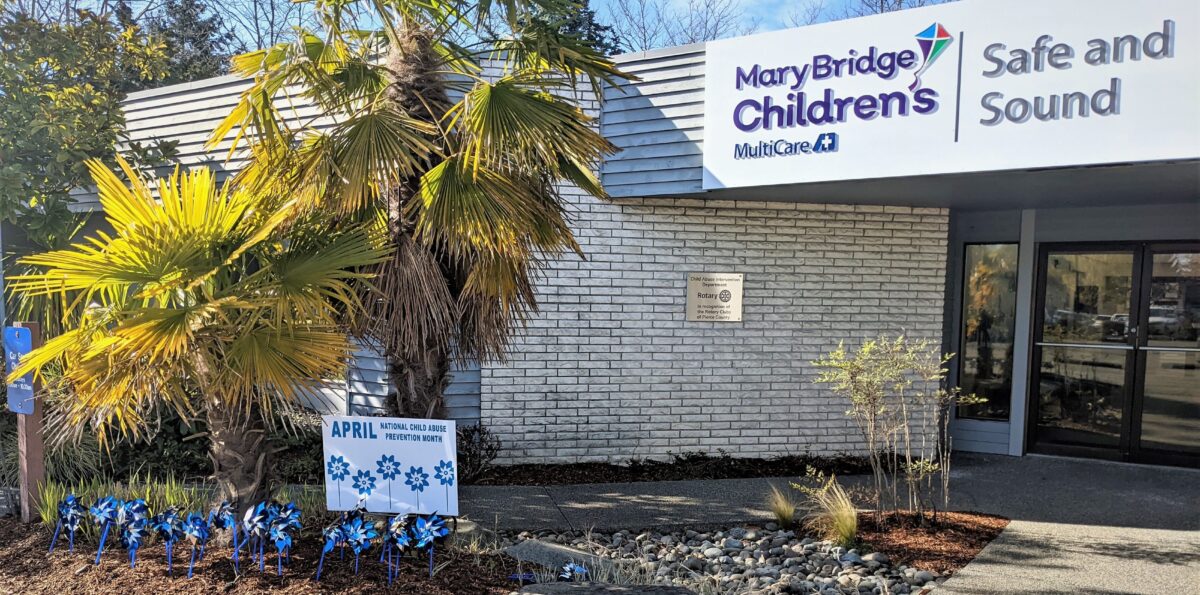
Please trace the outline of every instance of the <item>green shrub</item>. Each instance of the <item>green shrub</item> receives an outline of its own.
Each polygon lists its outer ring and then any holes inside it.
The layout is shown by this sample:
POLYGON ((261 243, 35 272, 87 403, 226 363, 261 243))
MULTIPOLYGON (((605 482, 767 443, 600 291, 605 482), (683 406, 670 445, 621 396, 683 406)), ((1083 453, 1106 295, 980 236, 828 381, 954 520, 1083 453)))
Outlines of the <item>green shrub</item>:
MULTIPOLYGON (((95 437, 89 433, 79 443, 69 442, 46 441, 45 458, 47 478, 65 484, 77 483, 101 473, 103 465, 101 453, 95 437)), ((17 486, 19 479, 19 463, 18 440, 16 428, 16 414, 5 412, 0 421, 0 447, 4 456, 0 459, 0 485, 17 486)))

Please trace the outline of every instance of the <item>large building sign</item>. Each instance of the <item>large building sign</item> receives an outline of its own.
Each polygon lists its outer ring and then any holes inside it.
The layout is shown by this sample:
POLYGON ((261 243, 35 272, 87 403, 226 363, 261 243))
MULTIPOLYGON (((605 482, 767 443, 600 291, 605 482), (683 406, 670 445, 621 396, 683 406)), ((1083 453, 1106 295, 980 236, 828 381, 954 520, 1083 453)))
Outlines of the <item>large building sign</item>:
POLYGON ((1200 154, 1200 13, 1200 2, 1181 0, 1130 2, 1126 0, 1018 0, 1003 2, 967 1, 708 43, 706 50, 704 165, 704 189, 842 180, 1199 158, 1200 154))

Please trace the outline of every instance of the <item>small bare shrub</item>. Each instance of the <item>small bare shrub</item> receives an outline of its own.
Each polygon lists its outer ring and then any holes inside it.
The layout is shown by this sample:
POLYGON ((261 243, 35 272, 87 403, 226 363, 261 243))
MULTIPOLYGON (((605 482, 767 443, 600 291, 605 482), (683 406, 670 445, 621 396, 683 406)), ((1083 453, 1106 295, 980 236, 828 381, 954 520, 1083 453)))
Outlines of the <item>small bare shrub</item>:
POLYGON ((501 446, 500 440, 489 430, 481 424, 459 425, 457 431, 457 451, 458 473, 460 483, 470 483, 484 475, 491 467, 499 453, 501 446))

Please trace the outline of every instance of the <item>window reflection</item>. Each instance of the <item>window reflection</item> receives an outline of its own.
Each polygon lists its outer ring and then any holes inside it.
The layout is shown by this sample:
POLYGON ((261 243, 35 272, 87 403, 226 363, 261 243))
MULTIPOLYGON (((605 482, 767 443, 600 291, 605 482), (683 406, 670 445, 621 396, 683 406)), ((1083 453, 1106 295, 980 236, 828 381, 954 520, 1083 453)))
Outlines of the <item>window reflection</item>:
POLYGON ((1200 252, 1154 253, 1147 327, 1148 346, 1159 347, 1200 348, 1200 252))
POLYGON ((960 406, 958 413, 959 418, 1007 420, 1009 416, 1012 385, 1012 366, 1016 303, 1016 272, 1018 248, 1017 244, 966 245, 964 264, 963 328, 960 355, 959 383, 964 393, 977 395, 986 399, 984 403, 960 406))
POLYGON ((1052 253, 1047 257, 1042 341, 1060 343, 1083 343, 1124 342, 1130 323, 1130 313, 1133 261, 1133 252, 1115 253, 1052 253))

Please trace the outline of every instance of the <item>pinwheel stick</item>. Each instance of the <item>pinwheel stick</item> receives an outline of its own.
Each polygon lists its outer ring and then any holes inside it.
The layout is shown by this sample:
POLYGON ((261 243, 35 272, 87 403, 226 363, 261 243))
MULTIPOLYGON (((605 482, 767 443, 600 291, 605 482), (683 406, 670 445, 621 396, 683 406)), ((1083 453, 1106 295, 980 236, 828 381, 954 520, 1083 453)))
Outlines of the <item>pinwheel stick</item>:
POLYGON ((98 565, 105 546, 106 540, 111 523, 108 521, 104 521, 102 531, 100 538, 97 554, 95 560, 95 564, 98 565))
POLYGON ((430 578, 432 578, 434 573, 434 547, 431 543, 428 553, 429 573, 430 578))
POLYGON ((191 579, 193 576, 194 566, 196 561, 197 549, 196 545, 193 544, 191 552, 191 558, 189 563, 188 572, 188 579, 191 579))
POLYGON ((355 557, 355 575, 357 576, 359 573, 359 562, 360 556, 358 552, 356 550, 355 557))
POLYGON ((73 554, 73 546, 75 531, 70 529, 68 536, 69 542, 69 552, 73 554))
POLYGON ((173 547, 173 541, 167 541, 165 545, 166 549, 167 564, 168 576, 172 576, 173 547))
POLYGON ((48 552, 53 552, 62 526, 62 520, 60 519, 56 524, 56 525, 49 548, 48 552))
POLYGON ((315 580, 319 582, 323 566, 323 562, 326 554, 327 553, 323 550, 319 559, 318 567, 315 580))

